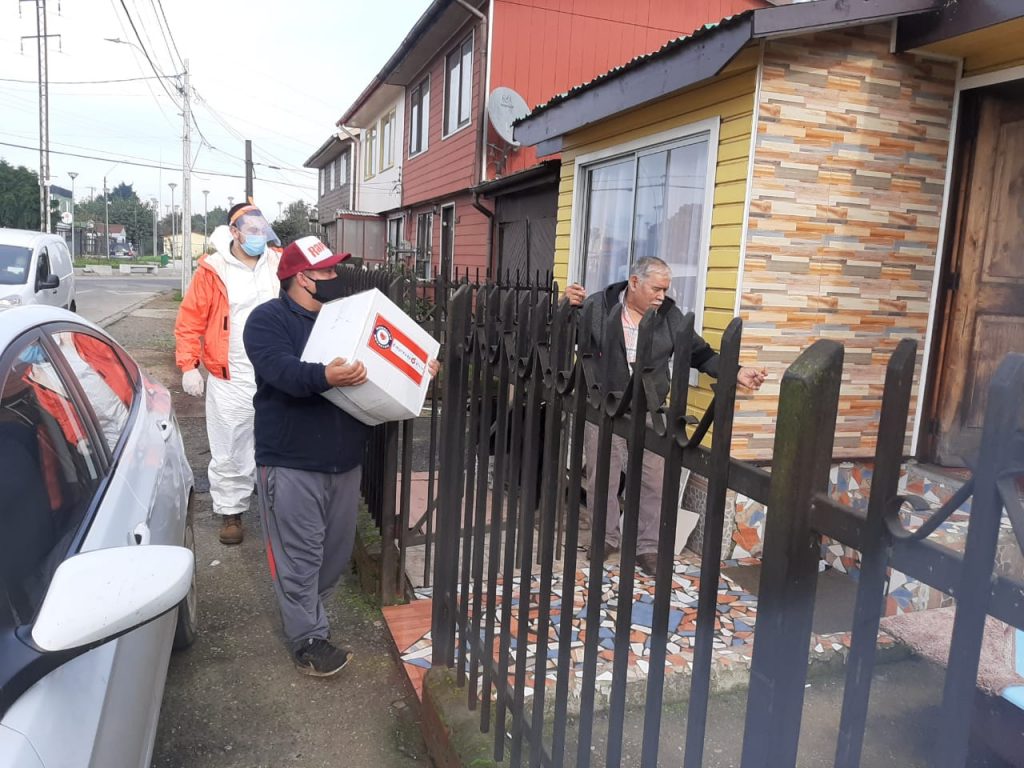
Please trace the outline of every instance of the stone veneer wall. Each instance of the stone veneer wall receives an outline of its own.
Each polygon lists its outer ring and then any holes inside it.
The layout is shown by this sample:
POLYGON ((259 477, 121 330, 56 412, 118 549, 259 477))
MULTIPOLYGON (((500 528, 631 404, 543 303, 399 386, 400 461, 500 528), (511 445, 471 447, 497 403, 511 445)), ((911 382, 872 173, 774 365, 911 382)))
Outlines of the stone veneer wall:
POLYGON ((952 63, 889 53, 890 26, 874 26, 768 41, 764 53, 740 311, 744 324, 743 361, 767 365, 771 377, 759 394, 740 398, 735 423, 734 454, 743 458, 770 458, 781 375, 799 352, 821 337, 844 342, 846 353, 835 448, 837 457, 872 457, 886 361, 900 339, 910 337, 919 340, 918 376, 929 313, 945 178, 956 69, 952 63))

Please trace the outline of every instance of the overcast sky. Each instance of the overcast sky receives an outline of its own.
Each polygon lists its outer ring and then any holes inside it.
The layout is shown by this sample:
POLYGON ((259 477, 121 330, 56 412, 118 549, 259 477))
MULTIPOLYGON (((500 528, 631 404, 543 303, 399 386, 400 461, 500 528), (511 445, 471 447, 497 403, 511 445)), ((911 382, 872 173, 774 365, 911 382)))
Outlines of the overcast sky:
MULTIPOLYGON (((322 0, 226 2, 215 0, 63 0, 59 15, 56 0, 47 0, 48 23, 49 44, 51 183, 70 188, 69 171, 77 172, 75 199, 101 193, 104 174, 109 188, 121 182, 131 183, 142 199, 159 198, 164 214, 170 201, 168 182, 176 182, 175 204, 181 204, 182 117, 157 79, 98 84, 62 84, 67 81, 106 80, 154 76, 144 56, 136 48, 104 41, 105 37, 137 42, 129 17, 158 69, 166 75, 182 71, 172 45, 188 63, 196 96, 192 105, 199 127, 212 149, 193 131, 192 209, 203 213, 203 189, 209 189, 209 208, 244 197, 244 178, 228 178, 211 173, 244 175, 244 138, 252 139, 256 165, 255 200, 275 219, 279 204, 301 199, 316 203, 316 175, 301 164, 332 134, 336 120, 379 70, 429 4, 429 0, 322 0), (161 5, 174 41, 168 43, 159 24, 161 5), (129 165, 129 161, 164 166, 164 170, 129 165), (102 160, 68 156, 59 152, 96 156, 102 160)), ((39 118, 36 43, 20 37, 36 35, 35 2, 0 1, 0 158, 39 172, 39 118)))

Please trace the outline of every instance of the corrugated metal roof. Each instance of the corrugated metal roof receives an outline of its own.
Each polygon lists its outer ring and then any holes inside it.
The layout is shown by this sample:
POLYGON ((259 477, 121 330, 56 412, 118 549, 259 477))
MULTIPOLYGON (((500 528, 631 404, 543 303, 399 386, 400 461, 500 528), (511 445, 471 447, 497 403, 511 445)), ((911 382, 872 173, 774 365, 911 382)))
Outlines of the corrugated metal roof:
POLYGON ((629 61, 602 74, 585 83, 577 85, 565 92, 554 96, 546 102, 533 108, 529 114, 516 121, 515 124, 535 116, 608 80, 613 79, 642 65, 647 62, 699 40, 715 30, 732 25, 753 15, 754 10, 749 10, 723 18, 717 22, 706 24, 687 35, 671 40, 655 51, 635 57, 629 61))

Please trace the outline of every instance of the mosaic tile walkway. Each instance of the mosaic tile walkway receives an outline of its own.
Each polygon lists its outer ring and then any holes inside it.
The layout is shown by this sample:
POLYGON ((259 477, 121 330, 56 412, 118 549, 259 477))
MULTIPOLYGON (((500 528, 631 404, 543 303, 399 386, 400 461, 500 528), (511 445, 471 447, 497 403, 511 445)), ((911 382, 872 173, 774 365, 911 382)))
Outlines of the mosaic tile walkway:
MULTIPOLYGON (((713 648, 713 666, 717 674, 730 670, 745 671, 750 667, 757 614, 757 598, 728 577, 722 577, 719 586, 713 648)), ((700 576, 699 558, 688 554, 678 558, 674 570, 667 646, 666 675, 688 673, 692 667, 700 576)), ((571 654, 575 689, 580 686, 583 673, 584 642, 588 631, 586 616, 588 570, 585 566, 576 571, 570 613, 563 611, 563 575, 555 574, 552 590, 551 614, 546 677, 549 683, 555 681, 558 650, 558 627, 562 616, 570 616, 573 624, 571 654)), ((634 582, 627 681, 639 681, 647 678, 653 613, 654 580, 638 572, 634 582)), ((603 578, 601 622, 597 629, 600 639, 597 677, 599 694, 607 693, 612 679, 614 635, 618 598, 619 570, 617 564, 605 564, 603 578)), ((422 637, 410 644, 399 643, 399 651, 412 679, 418 680, 430 665, 431 643, 428 616, 422 637)), ((813 636, 810 650, 813 661, 826 661, 846 652, 850 642, 849 633, 813 636)), ((512 648, 512 667, 517 651, 516 624, 521 614, 519 602, 519 577, 514 580, 512 648)), ((526 651, 528 661, 527 696, 532 692, 536 650, 535 630, 526 651)), ((539 575, 533 575, 531 585, 530 615, 536 615, 539 575)), ((724 567, 759 564, 755 557, 723 562, 724 567)), ((879 636, 879 645, 890 646, 896 644, 888 635, 879 636)), ((430 599, 430 589, 422 589, 416 594, 423 600, 430 599)), ((531 618, 531 629, 536 627, 535 618, 531 618)))
MULTIPOLYGON (((920 497, 931 506, 931 510, 916 511, 905 505, 900 512, 903 525, 909 530, 916 530, 930 518, 931 514, 949 500, 962 484, 960 477, 935 476, 912 465, 904 465, 898 487, 899 493, 920 497)), ((951 605, 953 598, 896 570, 891 570, 884 612, 888 616, 951 605)), ((830 494, 839 502, 860 511, 867 510, 873 476, 873 465, 863 462, 843 462, 830 467, 830 494)), ((764 504, 741 496, 737 501, 734 557, 760 556, 768 511, 764 504)), ((968 500, 931 534, 930 541, 961 553, 965 544, 972 499, 968 500)), ((860 554, 854 548, 826 538, 822 546, 822 559, 826 565, 857 580, 860 572, 860 554)), ((996 566, 1000 572, 1019 573, 1022 566, 1020 550, 1016 543, 1008 516, 1002 516, 996 566)))

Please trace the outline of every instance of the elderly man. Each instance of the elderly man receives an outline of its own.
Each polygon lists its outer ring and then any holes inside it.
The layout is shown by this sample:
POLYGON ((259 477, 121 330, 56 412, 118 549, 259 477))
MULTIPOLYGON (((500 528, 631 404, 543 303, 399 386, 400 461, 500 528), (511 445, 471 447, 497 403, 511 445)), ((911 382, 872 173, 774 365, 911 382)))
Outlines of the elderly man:
MULTIPOLYGON (((604 291, 587 298, 585 289, 579 284, 570 285, 564 293, 573 306, 581 306, 586 302, 594 305, 593 323, 589 331, 601 361, 598 368, 606 390, 624 390, 636 361, 637 340, 640 322, 650 308, 656 310, 653 345, 653 364, 657 380, 657 393, 662 402, 670 390, 669 368, 677 332, 683 326, 684 316, 668 295, 672 277, 670 267, 660 258, 646 257, 637 260, 631 267, 628 280, 610 285, 604 291), (608 323, 613 316, 621 322, 608 323), (607 328, 615 328, 608 337, 607 328)), ((649 451, 644 451, 638 528, 637 563, 644 572, 653 576, 655 572, 662 490, 663 458, 649 451)), ((590 554, 591 561, 604 561, 614 556, 620 548, 620 509, 611 503, 605 510, 594 510, 596 472, 592 466, 587 467, 587 496, 591 515, 605 514, 607 518, 604 552, 590 554)), ((626 440, 613 434, 607 499, 617 499, 621 473, 627 467, 628 455, 626 440)), ((701 337, 696 335, 691 354, 690 366, 717 378, 719 356, 701 337)), ((742 386, 757 390, 765 379, 767 370, 742 366, 737 379, 742 386)), ((597 453, 597 428, 588 422, 585 434, 586 455, 593 458, 597 453)))

